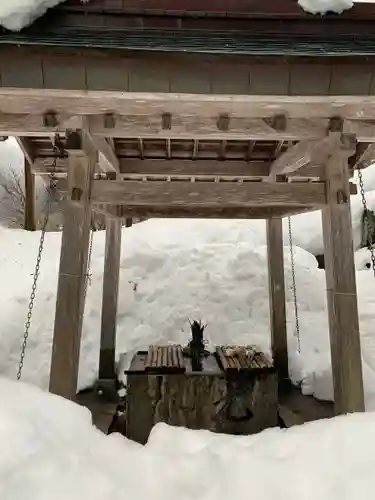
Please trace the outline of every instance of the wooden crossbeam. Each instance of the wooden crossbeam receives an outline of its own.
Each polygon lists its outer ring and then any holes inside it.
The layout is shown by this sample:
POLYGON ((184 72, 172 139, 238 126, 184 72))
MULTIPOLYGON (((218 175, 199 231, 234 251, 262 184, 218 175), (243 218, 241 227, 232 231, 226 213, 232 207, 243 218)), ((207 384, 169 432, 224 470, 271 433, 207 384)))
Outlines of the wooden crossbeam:
POLYGON ((53 110, 58 114, 64 113, 71 117, 73 109, 75 115, 88 115, 102 113, 112 113, 125 116, 134 115, 161 115, 168 113, 172 115, 182 115, 216 117, 227 114, 241 117, 256 118, 273 118, 277 115, 285 115, 289 118, 330 118, 334 116, 340 116, 344 119, 358 120, 375 120, 375 102, 372 96, 276 96, 207 94, 167 93, 146 93, 97 91, 40 89, 0 88, 0 108, 3 113, 38 114, 53 110))
MULTIPOLYGON (((175 139, 239 140, 260 140, 293 141, 322 138, 326 136, 329 119, 325 117, 301 118, 288 118, 284 129, 275 129, 272 125, 272 118, 262 116, 248 117, 240 114, 232 117, 226 130, 219 129, 217 115, 205 116, 198 106, 195 113, 186 115, 179 113, 172 120, 170 128, 163 128, 163 113, 155 113, 152 108, 146 109, 141 115, 116 112, 113 119, 113 126, 109 129, 106 120, 106 114, 99 110, 91 110, 90 121, 90 132, 97 137, 121 138, 125 139, 137 137, 141 139, 156 138, 168 140, 175 139)), ((42 111, 38 110, 31 113, 0 113, 0 134, 8 136, 51 136, 58 130, 63 134, 65 130, 82 128, 82 115, 72 116, 72 108, 67 111, 57 114, 58 127, 50 126, 44 123, 42 111)), ((373 142, 375 135, 375 118, 371 120, 362 120, 355 117, 347 117, 342 130, 347 133, 354 133, 361 142, 373 142)))
MULTIPOLYGON (((146 177, 177 177, 185 177, 189 176, 198 177, 214 177, 218 176, 237 177, 269 177, 271 162, 267 161, 245 161, 227 160, 223 161, 211 160, 194 160, 136 159, 119 158, 120 178, 134 179, 146 177)), ((296 173, 291 171, 290 178, 294 176, 316 178, 322 177, 324 173, 324 167, 317 165, 309 165, 296 173)), ((33 164, 33 173, 40 175, 50 175, 52 162, 51 158, 37 158, 33 164)), ((57 164, 57 173, 66 175, 67 165, 67 159, 58 159, 57 164)))
POLYGON ((283 206, 263 207, 252 207, 248 208, 238 207, 172 207, 168 206, 164 207, 159 207, 145 206, 139 207, 117 206, 92 204, 92 210, 96 213, 112 218, 124 220, 131 218, 135 219, 138 218, 142 219, 155 218, 192 218, 231 219, 266 219, 272 217, 283 217, 295 215, 313 210, 315 208, 307 207, 287 207, 283 206))
POLYGON ((223 182, 170 182, 152 181, 154 182, 97 180, 93 182, 92 195, 92 202, 102 204, 117 204, 132 207, 140 207, 144 206, 155 207, 212 207, 216 208, 235 207, 245 208, 271 206, 287 206, 317 207, 325 205, 326 201, 324 183, 279 183, 245 182, 241 183, 223 182))
POLYGON ((360 156, 356 162, 354 166, 355 171, 356 170, 365 168, 374 163, 375 159, 375 144, 370 144, 360 156))

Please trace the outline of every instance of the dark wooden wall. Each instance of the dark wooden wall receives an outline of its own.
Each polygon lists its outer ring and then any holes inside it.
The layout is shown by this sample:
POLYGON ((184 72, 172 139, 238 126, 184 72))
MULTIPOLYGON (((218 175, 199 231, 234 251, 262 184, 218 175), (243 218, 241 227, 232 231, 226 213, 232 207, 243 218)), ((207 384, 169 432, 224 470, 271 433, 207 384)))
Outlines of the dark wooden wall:
POLYGON ((375 95, 375 58, 336 59, 326 58, 322 59, 233 57, 151 53, 104 52, 85 50, 54 50, 31 48, 18 48, 0 47, 0 86, 5 87, 89 90, 104 90, 142 92, 163 92, 212 93, 262 95, 375 95))

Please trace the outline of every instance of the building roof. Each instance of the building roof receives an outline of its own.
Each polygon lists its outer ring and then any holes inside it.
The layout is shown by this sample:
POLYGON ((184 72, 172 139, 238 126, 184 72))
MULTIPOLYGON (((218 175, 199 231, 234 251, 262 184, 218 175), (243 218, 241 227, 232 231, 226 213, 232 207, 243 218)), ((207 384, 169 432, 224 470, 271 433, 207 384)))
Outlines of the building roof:
POLYGON ((50 10, 30 27, 18 32, 10 32, 4 29, 0 33, 0 44, 24 45, 85 47, 147 51, 207 53, 213 54, 274 55, 336 56, 375 55, 375 4, 359 4, 340 15, 313 16, 304 12, 295 1, 255 0, 141 0, 93 0, 84 4, 77 0, 71 0, 50 10))

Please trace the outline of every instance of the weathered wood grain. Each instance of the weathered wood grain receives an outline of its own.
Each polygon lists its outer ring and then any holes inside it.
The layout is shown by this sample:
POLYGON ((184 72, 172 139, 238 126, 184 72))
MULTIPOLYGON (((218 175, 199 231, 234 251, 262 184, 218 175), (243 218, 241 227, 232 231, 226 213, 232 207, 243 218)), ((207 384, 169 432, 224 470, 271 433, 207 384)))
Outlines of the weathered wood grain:
POLYGON ((36 231, 36 211, 35 202, 36 198, 35 189, 35 178, 31 170, 31 166, 27 158, 25 158, 24 163, 24 172, 25 194, 24 219, 24 229, 28 231, 36 231))
POLYGON ((102 307, 101 328, 100 354, 99 361, 99 379, 113 379, 116 377, 115 366, 116 334, 119 278, 121 250, 122 220, 106 218, 106 236, 104 265, 102 307))
POLYGON ((141 207, 117 206, 92 204, 92 211, 113 218, 119 218, 124 221, 130 216, 135 219, 162 218, 189 218, 234 219, 266 219, 272 217, 284 217, 290 215, 295 215, 313 210, 315 208, 298 206, 292 207, 279 206, 267 207, 214 207, 177 207, 173 206, 157 207, 147 206, 141 207))
POLYGON ((291 206, 314 207, 324 206, 326 200, 324 183, 296 183, 228 182, 171 182, 151 181, 147 182, 129 181, 117 181, 99 180, 93 182, 92 201, 96 203, 107 204, 119 204, 131 207, 140 207, 144 206, 155 207, 237 207, 245 208, 267 206, 291 206))
MULTIPOLYGON (((185 139, 236 140, 278 140, 291 141, 313 139, 320 139, 326 136, 328 121, 328 117, 296 118, 287 118, 286 125, 284 129, 275 129, 272 125, 274 116, 270 111, 265 112, 261 111, 265 116, 251 117, 231 114, 228 129, 224 131, 218 129, 218 117, 214 115, 210 116, 200 115, 204 109, 197 109, 195 113, 186 115, 179 113, 172 117, 170 128, 163 128, 163 115, 162 111, 156 112, 151 107, 143 110, 143 114, 124 114, 120 110, 113 114, 114 123, 110 129, 106 124, 106 112, 92 109, 90 131, 95 136, 127 139, 132 138, 185 139)), ((42 110, 35 110, 31 113, 20 112, 14 113, 10 112, 0 114, 0 135, 17 136, 49 136, 56 131, 56 127, 47 126, 43 124, 42 110)), ((353 117, 345 119, 344 132, 355 134, 361 142, 373 142, 375 133, 375 120, 364 120, 360 118, 353 117)), ((58 128, 60 132, 70 128, 82 128, 81 112, 74 116, 75 108, 71 108, 57 114, 58 122, 58 128)), ((108 159, 113 158, 107 154, 108 146, 102 145, 108 159)), ((272 95, 269 102, 272 103, 272 95)))
POLYGON ((343 154, 337 153, 328 160, 326 167, 327 191, 328 205, 322 212, 327 294, 334 392, 335 412, 339 414, 351 413, 364 410, 364 400, 358 310, 351 217, 348 176, 347 160, 343 154))
POLYGON ((271 345, 274 363, 276 369, 280 380, 287 379, 289 375, 288 364, 288 347, 287 340, 285 291, 283 239, 283 227, 281 218, 272 218, 267 220, 267 243, 268 265, 269 293, 270 324, 271 334, 271 345))
POLYGON ((65 116, 80 115, 94 115, 110 113, 117 115, 157 115, 161 117, 165 112, 172 115, 197 116, 208 118, 217 117, 222 114, 228 114, 232 117, 253 118, 272 118, 276 115, 284 114, 293 119, 328 119, 338 116, 344 119, 365 121, 375 119, 375 102, 372 96, 309 96, 267 95, 237 95, 215 94, 118 92, 98 91, 4 88, 0 89, 0 108, 4 114, 22 114, 39 115, 52 110, 65 116))
POLYGON ((87 156, 83 156, 81 151, 72 151, 70 155, 71 162, 69 166, 68 183, 69 195, 66 202, 64 213, 64 227, 62 235, 62 242, 56 308, 51 365, 50 382, 49 388, 51 392, 69 399, 75 399, 77 385, 81 336, 85 299, 85 285, 91 216, 91 204, 90 200, 92 179, 98 154, 89 145, 83 133, 83 149, 87 156))

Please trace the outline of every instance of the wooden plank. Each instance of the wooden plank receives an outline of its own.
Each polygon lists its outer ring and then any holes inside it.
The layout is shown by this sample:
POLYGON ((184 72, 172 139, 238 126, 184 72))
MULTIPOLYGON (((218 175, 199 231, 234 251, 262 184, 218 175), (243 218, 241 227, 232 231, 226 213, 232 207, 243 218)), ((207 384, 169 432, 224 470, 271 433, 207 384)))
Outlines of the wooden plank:
POLYGON ((192 206, 188 207, 184 206, 178 207, 174 206, 158 207, 148 206, 138 207, 102 205, 93 204, 92 210, 97 213, 113 218, 119 218, 124 221, 130 214, 132 218, 140 218, 144 219, 153 218, 198 218, 231 219, 267 219, 273 217, 283 217, 305 213, 316 209, 313 207, 306 207, 297 206, 293 207, 279 206, 266 207, 268 206, 254 207, 220 207, 192 206))
POLYGON ((326 169, 328 205, 322 212, 325 253, 326 278, 332 365, 334 389, 335 409, 336 414, 342 414, 360 411, 364 411, 364 400, 358 310, 351 217, 347 160, 341 152, 329 158, 326 169))
POLYGON ((97 137, 93 135, 89 132, 87 132, 87 138, 91 141, 92 145, 100 154, 104 162, 101 162, 99 156, 99 165, 102 171, 106 171, 118 173, 120 170, 119 161, 112 146, 105 137, 97 137))
POLYGON ((317 207, 322 206, 326 203, 325 188, 324 183, 297 183, 227 182, 171 182, 151 181, 147 182, 131 181, 117 181, 99 180, 93 182, 92 199, 94 203, 109 204, 119 204, 130 207, 152 206, 157 207, 239 207, 290 206, 317 207))
POLYGON ((141 176, 154 176, 158 175, 167 176, 203 176, 212 177, 223 175, 240 177, 253 176, 268 176, 270 169, 270 162, 262 161, 257 162, 237 161, 195 160, 155 160, 123 159, 120 165, 121 177, 131 174, 141 176))
POLYGON ((282 218, 267 219, 267 243, 268 265, 269 293, 270 318, 271 338, 271 345, 274 363, 276 369, 280 380, 289 378, 288 359, 288 348, 287 339, 286 316, 285 281, 284 272, 283 233, 282 218))
POLYGON ((72 151, 70 155, 69 178, 68 177, 69 193, 66 202, 64 214, 65 221, 62 237, 62 242, 53 342, 50 381, 49 388, 51 392, 69 399, 74 399, 76 394, 79 363, 80 345, 85 299, 85 276, 87 269, 87 261, 91 215, 90 197, 91 187, 91 181, 97 159, 96 151, 92 150, 86 140, 83 133, 83 143, 86 156, 83 156, 81 151, 72 151))
MULTIPOLYGON (((323 117, 303 118, 287 118, 284 129, 273 128, 272 124, 275 116, 257 117, 238 116, 229 114, 228 129, 223 131, 218 128, 218 116, 209 116, 201 115, 202 110, 198 109, 195 114, 171 116, 171 128, 163 128, 163 113, 158 113, 139 115, 123 115, 118 112, 113 115, 113 125, 110 129, 106 124, 106 114, 98 111, 92 111, 90 131, 97 138, 141 139, 154 138, 167 140, 197 139, 220 140, 257 140, 292 141, 324 138, 327 132, 328 118, 323 117)), ((43 117, 40 111, 32 114, 22 113, 1 113, 0 124, 0 135, 17 136, 49 136, 56 131, 56 127, 46 126, 43 122, 43 117)), ((374 119, 363 120, 354 117, 346 119, 344 126, 344 133, 354 133, 361 142, 374 142, 375 126, 374 119)), ((74 117, 72 111, 57 114, 59 133, 69 129, 82 129, 80 116, 74 117)))
MULTIPOLYGON (((120 173, 117 178, 129 180, 141 180, 145 177, 156 180, 159 177, 163 181, 166 177, 177 178, 197 177, 201 179, 222 176, 241 179, 248 177, 269 177, 271 161, 221 160, 223 161, 213 160, 173 159, 169 160, 163 159, 157 159, 119 158, 119 163, 120 173)), ((315 178, 324 177, 324 170, 322 166, 318 165, 312 165, 299 170, 298 173, 291 172, 290 177, 306 177, 315 178)), ((33 164, 33 173, 41 175, 50 175, 52 159, 48 158, 38 157, 33 164)), ((57 168, 58 176, 66 175, 67 165, 66 159, 58 159, 57 164, 57 168)))
POLYGON ((116 335, 118 297, 119 277, 121 250, 121 244, 122 224, 120 220, 106 218, 106 233, 105 256, 103 282, 102 313, 101 324, 101 337, 99 367, 99 379, 110 379, 116 377, 115 368, 116 335))
POLYGON ((354 169, 362 169, 367 167, 374 163, 375 159, 375 143, 368 145, 363 154, 359 157, 354 166, 354 169))
POLYGON ((365 121, 375 119, 375 102, 372 96, 316 96, 238 95, 214 94, 118 92, 71 90, 0 88, 0 107, 2 113, 40 115, 53 109, 56 113, 69 116, 105 114, 109 112, 124 116, 139 115, 162 115, 166 113, 178 116, 186 116, 217 117, 223 113, 245 118, 272 118, 280 113, 286 115, 291 119, 313 119, 317 118, 328 119, 338 116, 344 119, 365 121))
POLYGON ((292 172, 295 172, 309 164, 325 164, 328 158, 337 150, 347 148, 348 150, 348 156, 355 153, 355 142, 356 138, 338 134, 331 134, 323 139, 315 140, 302 141, 292 147, 286 152, 279 156, 273 163, 271 167, 271 175, 274 176, 280 174, 287 175, 292 172))
POLYGON ((30 164, 27 158, 25 158, 24 163, 24 171, 25 193, 24 221, 24 229, 28 231, 35 231, 36 229, 35 196, 35 178, 32 173, 30 164))

